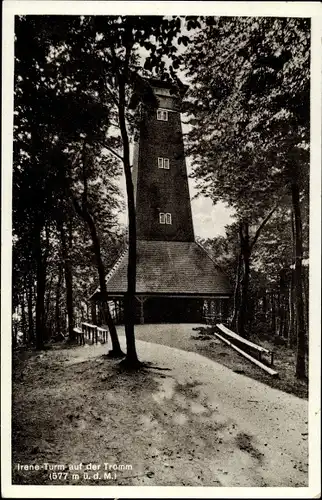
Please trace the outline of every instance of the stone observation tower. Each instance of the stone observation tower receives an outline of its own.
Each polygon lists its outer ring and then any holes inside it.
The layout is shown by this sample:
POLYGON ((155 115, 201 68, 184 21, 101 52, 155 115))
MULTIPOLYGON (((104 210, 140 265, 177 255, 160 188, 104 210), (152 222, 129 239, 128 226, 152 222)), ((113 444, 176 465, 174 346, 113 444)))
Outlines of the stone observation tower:
MULTIPOLYGON (((142 322, 201 322, 205 301, 211 300, 220 314, 225 314, 227 300, 231 295, 231 289, 227 277, 214 263, 203 248, 195 242, 180 116, 181 93, 170 83, 159 80, 149 80, 159 104, 158 109, 142 108, 140 129, 134 148, 132 180, 133 179, 136 204, 137 238, 137 279, 136 286, 137 310, 137 321, 142 322)), ((116 319, 122 320, 122 300, 127 288, 127 250, 120 257, 106 277, 108 300, 114 301, 116 319)), ((95 301, 101 299, 98 288, 91 298, 95 301)))

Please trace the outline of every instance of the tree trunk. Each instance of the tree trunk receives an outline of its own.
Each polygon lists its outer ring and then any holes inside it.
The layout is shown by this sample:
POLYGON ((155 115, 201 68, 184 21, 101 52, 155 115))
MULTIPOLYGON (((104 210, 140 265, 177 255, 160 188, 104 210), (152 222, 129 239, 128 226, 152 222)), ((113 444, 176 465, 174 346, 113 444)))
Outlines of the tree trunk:
POLYGON ((12 348, 15 349, 16 349, 17 345, 17 341, 18 327, 17 322, 15 321, 12 326, 13 327, 12 336, 12 348))
POLYGON ((273 335, 275 335, 276 331, 276 314, 275 299, 275 295, 273 291, 271 293, 271 330, 273 335))
POLYGON ((25 286, 21 297, 21 319, 23 338, 23 344, 26 345, 27 341, 27 329, 26 320, 25 301, 25 286))
MULTIPOLYGON (((296 329, 297 331, 296 325, 295 302, 295 269, 292 269, 291 274, 290 288, 289 295, 289 305, 290 315, 289 328, 288 343, 288 347, 293 347, 296 343, 296 329)), ((296 255, 295 231, 295 224, 294 211, 293 209, 291 219, 292 236, 293 248, 293 263, 295 263, 296 255)))
POLYGON ((62 265, 60 262, 58 272, 58 279, 56 288, 55 309, 55 315, 56 331, 56 335, 60 335, 61 331, 61 322, 60 317, 61 319, 60 308, 60 297, 61 293, 62 273, 63 275, 62 269, 62 265))
POLYGON ((289 315, 288 336, 288 347, 291 348, 295 345, 295 337, 296 323, 294 301, 294 271, 292 270, 291 278, 289 288, 289 315))
POLYGON ((46 272, 46 267, 42 250, 41 233, 41 229, 37 230, 35 254, 36 262, 36 349, 41 350, 44 346, 44 330, 45 326, 44 324, 45 302, 46 272))
MULTIPOLYGON (((74 205, 77 212, 87 224, 89 228, 93 245, 96 262, 99 278, 100 287, 102 299, 102 314, 104 323, 108 326, 111 337, 112 349, 109 353, 110 357, 120 358, 125 356, 121 349, 115 325, 112 318, 107 301, 107 292, 105 278, 105 270, 101 255, 100 242, 95 223, 87 207, 86 196, 86 191, 84 196, 82 207, 78 204, 77 200, 73 199, 74 205)), ((86 179, 84 174, 84 187, 86 184, 86 179)), ((87 307, 87 316, 88 314, 88 305, 87 307)))
POLYGON ((284 337, 284 329, 286 312, 285 308, 286 300, 286 280, 285 269, 281 269, 279 275, 279 290, 278 313, 278 333, 277 331, 278 336, 284 337))
POLYGON ((29 276, 28 285, 27 299, 28 317, 28 341, 31 343, 35 342, 34 341, 34 332, 33 311, 33 289, 32 276, 29 276))
POLYGON ((52 291, 53 273, 52 271, 50 278, 49 285, 47 288, 46 306, 45 311, 45 322, 47 336, 46 334, 46 340, 51 337, 51 327, 50 325, 51 323, 49 319, 50 313, 50 304, 52 291))
POLYGON ((305 359, 306 345, 306 338, 303 303, 302 288, 302 257, 303 253, 302 230, 302 226, 300 204, 299 188, 298 184, 293 182, 291 187, 292 197, 292 202, 295 225, 295 270, 294 274, 295 288, 296 322, 297 332, 297 347, 296 374, 297 378, 303 379, 306 378, 306 363, 305 359))
POLYGON ((134 326, 135 320, 135 303, 136 281, 136 216, 134 194, 130 163, 129 139, 126 127, 125 114, 125 81, 120 74, 118 79, 119 89, 119 104, 118 108, 119 122, 123 145, 123 163, 126 182, 128 209, 129 233, 128 232, 129 244, 128 251, 127 290, 124 299, 125 333, 127 346, 126 363, 131 366, 139 364, 136 350, 134 326))
POLYGON ((239 253, 237 267, 236 274, 236 278, 234 291, 233 306, 233 314, 230 325, 233 330, 238 328, 237 327, 237 323, 236 325, 238 310, 238 308, 240 300, 240 279, 241 275, 242 259, 242 255, 240 251, 239 253))
POLYGON ((74 331, 74 315, 73 292, 73 283, 72 268, 70 258, 70 252, 67 246, 64 224, 60 224, 60 229, 62 248, 62 253, 64 265, 64 269, 66 289, 66 302, 68 321, 68 335, 70 343, 76 341, 76 335, 74 331))
POLYGON ((248 291, 249 285, 250 263, 250 256, 249 233, 248 222, 242 222, 240 225, 240 239, 242 258, 242 262, 243 266, 242 271, 241 294, 241 299, 239 308, 237 321, 238 323, 238 334, 243 337, 248 337, 248 333, 246 329, 248 321, 248 291))
POLYGON ((303 290, 304 310, 305 326, 305 330, 308 331, 309 327, 309 286, 308 273, 308 269, 304 267, 303 269, 302 267, 303 273, 303 277, 302 275, 303 280, 302 282, 303 286, 303 290))
POLYGON ((265 288, 263 296, 262 311, 264 318, 265 323, 266 325, 267 313, 267 291, 265 288))
POLYGON ((111 316, 110 310, 107 301, 107 294, 105 276, 105 270, 101 255, 100 245, 100 241, 97 232, 95 224, 92 218, 88 212, 87 218, 93 243, 95 256, 96 256, 97 267, 99 276, 100 288, 102 295, 103 302, 102 305, 103 320, 108 326, 111 337, 112 349, 109 353, 109 357, 124 357, 124 354, 121 349, 115 325, 111 316))

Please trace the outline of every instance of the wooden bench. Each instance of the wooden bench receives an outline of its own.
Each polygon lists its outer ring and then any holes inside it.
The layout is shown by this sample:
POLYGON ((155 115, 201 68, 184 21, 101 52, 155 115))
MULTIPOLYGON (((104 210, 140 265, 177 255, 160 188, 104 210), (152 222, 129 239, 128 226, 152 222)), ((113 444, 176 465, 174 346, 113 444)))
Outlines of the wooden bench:
POLYGON ((274 356, 274 352, 269 350, 250 341, 244 338, 233 332, 226 327, 222 324, 217 324, 216 327, 223 333, 229 337, 234 339, 243 344, 246 345, 256 352, 258 356, 258 359, 261 363, 262 359, 262 354, 264 353, 268 355, 270 355, 270 365, 273 366, 274 356))

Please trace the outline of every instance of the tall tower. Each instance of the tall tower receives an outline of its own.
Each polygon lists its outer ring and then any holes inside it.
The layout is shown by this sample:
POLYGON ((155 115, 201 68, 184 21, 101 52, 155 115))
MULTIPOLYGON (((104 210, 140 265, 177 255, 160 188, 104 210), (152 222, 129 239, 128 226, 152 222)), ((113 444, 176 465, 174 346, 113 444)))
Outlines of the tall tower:
POLYGON ((184 150, 180 113, 180 105, 181 97, 171 84, 152 79, 150 83, 159 102, 159 107, 156 111, 150 109, 144 110, 139 133, 139 137, 135 145, 133 167, 133 177, 136 201, 137 240, 189 241, 194 241, 193 225, 184 150))
MULTIPOLYGON (((195 242, 194 235, 180 115, 180 108, 182 93, 169 83, 154 79, 149 82, 158 101, 158 109, 141 108, 141 123, 134 149, 132 176, 135 194, 137 233, 137 270, 136 277, 137 321, 144 322, 201 322, 205 301, 210 300, 217 308, 221 316, 227 308, 227 300, 231 295, 231 288, 226 275, 215 264, 203 248, 195 242)), ((115 263, 106 278, 107 298, 115 302, 116 318, 122 318, 122 302, 127 289, 127 275, 128 255, 126 250, 115 263)), ((99 287, 92 296, 91 300, 101 300, 101 295, 99 287)))

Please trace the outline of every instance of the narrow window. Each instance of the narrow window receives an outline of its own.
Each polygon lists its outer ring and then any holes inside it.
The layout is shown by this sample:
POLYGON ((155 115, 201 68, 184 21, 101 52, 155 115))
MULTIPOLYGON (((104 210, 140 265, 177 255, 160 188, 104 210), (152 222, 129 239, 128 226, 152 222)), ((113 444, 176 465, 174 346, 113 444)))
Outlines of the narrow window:
POLYGON ((168 121, 168 111, 166 110, 158 109, 157 112, 157 120, 164 121, 168 121))
POLYGON ((158 159, 158 168, 162 168, 161 169, 165 168, 164 165, 164 159, 160 157, 158 159))
POLYGON ((163 161, 163 168, 165 169, 169 169, 169 160, 168 158, 164 158, 163 161))
POLYGON ((171 213, 167 213, 165 214, 166 218, 166 224, 172 224, 172 220, 171 213))
POLYGON ((165 218, 166 220, 166 218, 164 213, 159 213, 159 220, 160 224, 165 224, 166 222, 165 218))

